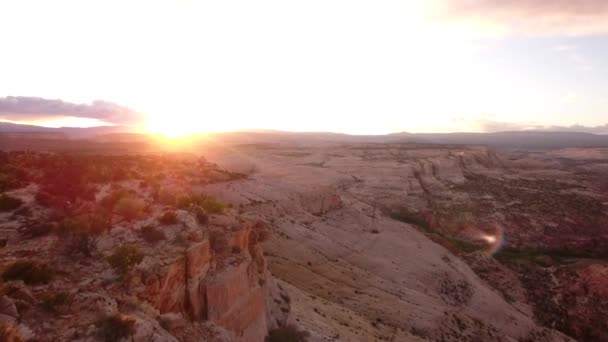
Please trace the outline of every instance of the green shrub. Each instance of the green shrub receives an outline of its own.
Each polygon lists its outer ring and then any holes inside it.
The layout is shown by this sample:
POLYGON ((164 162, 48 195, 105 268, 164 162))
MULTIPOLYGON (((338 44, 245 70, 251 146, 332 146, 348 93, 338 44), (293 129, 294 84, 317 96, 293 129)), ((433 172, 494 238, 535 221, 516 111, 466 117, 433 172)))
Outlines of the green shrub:
POLYGON ((175 211, 165 211, 159 218, 159 222, 162 224, 166 225, 175 224, 179 222, 176 215, 175 211))
POLYGON ((156 227, 150 225, 143 227, 141 230, 141 234, 144 239, 145 240, 150 243, 156 243, 162 240, 166 239, 164 232, 160 230, 156 227))
POLYGON ((216 214, 222 213, 225 207, 225 205, 214 198, 210 197, 208 197, 200 203, 201 206, 207 213, 216 214))
POLYGON ((131 268, 141 262, 144 256, 136 246, 126 245, 127 246, 122 246, 115 249, 112 255, 107 258, 107 260, 112 267, 120 274, 123 275, 127 273, 131 268))
POLYGON ((293 325, 288 325, 286 326, 271 330, 265 340, 265 342, 306 342, 310 334, 306 331, 302 331, 293 325))
POLYGON ((131 317, 126 316, 119 314, 114 314, 116 315, 109 316, 102 319, 96 323, 98 336, 104 341, 109 342, 113 342, 128 338, 130 336, 135 332, 135 319, 131 317))
POLYGON ((26 284, 31 285, 45 284, 51 281, 53 276, 53 272, 47 264, 26 260, 19 260, 7 267, 2 274, 2 279, 6 281, 13 280, 23 280, 26 284))
POLYGON ((128 220, 132 220, 137 218, 141 216, 145 207, 144 201, 140 199, 131 197, 124 197, 119 199, 114 208, 114 210, 117 214, 122 216, 128 220))
POLYGON ((9 195, 4 194, 0 195, 0 212, 11 211, 16 209, 20 207, 23 203, 24 202, 20 199, 9 195))
POLYGON ((198 206, 202 208, 206 213, 217 214, 221 213, 224 209, 227 206, 214 198, 203 194, 192 194, 180 197, 177 201, 177 207, 184 209, 189 208, 193 208, 198 206))
POLYGON ((111 229, 111 218, 109 215, 99 214, 87 214, 65 219, 58 225, 57 231, 61 234, 85 234, 95 236, 103 234, 111 229))

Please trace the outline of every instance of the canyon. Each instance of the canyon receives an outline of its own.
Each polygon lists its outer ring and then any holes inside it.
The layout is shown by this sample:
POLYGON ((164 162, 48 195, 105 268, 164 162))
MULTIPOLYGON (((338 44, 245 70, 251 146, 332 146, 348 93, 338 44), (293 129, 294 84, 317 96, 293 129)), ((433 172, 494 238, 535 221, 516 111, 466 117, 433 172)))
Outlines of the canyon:
POLYGON ((605 326, 608 316, 606 245, 608 241, 608 150, 604 148, 572 148, 539 151, 497 150, 480 146, 396 142, 308 141, 199 143, 186 154, 171 154, 107 156, 96 165, 94 188, 88 198, 77 196, 66 205, 64 201, 41 201, 39 193, 48 187, 44 169, 53 175, 58 170, 51 157, 15 153, 2 157, 21 172, 4 167, 3 173, 25 173, 24 181, 3 192, 21 200, 32 213, 25 215, 14 210, 0 213, 1 263, 3 270, 20 259, 54 266, 53 281, 31 285, 22 280, 4 279, 0 317, 6 328, 26 340, 98 340, 109 321, 130 327, 124 338, 136 341, 264 341, 270 331, 292 326, 308 333, 310 341, 608 341, 605 326), (113 193, 126 193, 144 202, 143 212, 135 218, 124 217, 125 213, 109 211, 111 225, 95 236, 90 253, 66 252, 66 241, 72 241, 76 233, 64 234, 61 221, 51 214, 59 209, 75 217, 99 212, 113 193), (125 272, 110 263, 119 246, 136 246, 141 259, 125 272), (32 222, 57 220, 46 234, 32 234, 32 222), (48 310, 48 296, 65 292, 69 300, 48 310), (96 179, 115 168, 127 175, 101 180, 96 179), (150 231, 162 231, 162 237, 152 243, 148 236, 150 231), (189 195, 186 206, 180 196, 189 195))

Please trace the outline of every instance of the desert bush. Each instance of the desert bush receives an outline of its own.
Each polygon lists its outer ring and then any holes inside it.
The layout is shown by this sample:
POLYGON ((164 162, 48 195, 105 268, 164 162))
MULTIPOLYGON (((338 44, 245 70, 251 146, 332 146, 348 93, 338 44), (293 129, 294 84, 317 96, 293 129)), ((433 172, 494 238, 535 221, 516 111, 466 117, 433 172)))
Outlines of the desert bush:
POLYGON ((129 194, 127 190, 120 188, 119 188, 112 191, 100 200, 100 203, 102 207, 109 210, 113 210, 118 201, 122 198, 129 196, 129 194))
POLYGON ((87 178, 87 168, 85 159, 72 156, 60 156, 51 164, 41 168, 43 176, 39 183, 42 192, 48 193, 52 197, 56 197, 60 198, 64 201, 75 202, 76 199, 93 200, 95 196, 95 188, 87 178))
POLYGON ((118 200, 115 206, 114 210, 117 214, 122 216, 128 220, 132 220, 137 218, 141 216, 145 207, 145 203, 140 199, 132 197, 123 197, 118 200))
POLYGON ((112 180, 112 173, 110 168, 106 165, 99 165, 90 165, 86 171, 88 179, 93 182, 99 183, 103 183, 108 182, 112 180))
POLYGON ((98 337, 107 342, 113 342, 121 340, 127 338, 132 335, 135 331, 135 319, 131 317, 126 316, 119 314, 115 314, 102 319, 96 323, 97 329, 97 333, 98 337))
POLYGON ((65 244, 65 253, 69 256, 73 256, 77 254, 81 254, 88 257, 91 257, 96 246, 96 239, 86 234, 74 234, 68 236, 64 238, 65 244))
POLYGON ((110 230, 111 226, 111 216, 101 213, 94 213, 92 214, 85 214, 65 219, 57 226, 57 232, 63 235, 83 235, 98 236, 110 230))
POLYGON ((207 197, 200 203, 199 204, 207 213, 216 214, 222 213, 225 207, 225 205, 217 200, 217 199, 211 197, 207 197))
POLYGON ((70 303, 71 299, 70 295, 66 292, 62 291, 57 293, 51 292, 47 292, 42 294, 41 299, 41 305, 43 309, 49 312, 57 312, 58 308, 66 305, 70 303))
POLYGON ((120 274, 123 275, 127 273, 131 268, 141 262, 144 256, 136 246, 128 245, 119 247, 114 250, 113 254, 106 259, 112 267, 120 274))
POLYGON ((171 191, 165 188, 163 188, 159 190, 158 195, 158 201, 162 204, 172 206, 176 204, 176 195, 171 191))
POLYGON ((165 211, 159 218, 159 222, 162 224, 167 225, 174 224, 178 223, 177 215, 176 215, 175 211, 170 210, 172 211, 165 211))
POLYGON ((306 331, 299 330, 296 326, 292 325, 288 325, 286 326, 271 330, 265 340, 265 342, 306 342, 310 334, 306 331))
POLYGON ((11 211, 16 209, 20 207, 23 203, 24 202, 20 199, 9 195, 4 194, 0 195, 0 212, 11 211))
POLYGON ((19 260, 8 266, 2 273, 2 279, 6 281, 13 280, 23 280, 26 284, 31 285, 45 284, 51 281, 53 276, 53 271, 47 264, 26 260, 19 260))
POLYGON ((141 230, 141 234, 144 239, 145 240, 150 243, 156 243, 162 240, 166 239, 166 237, 163 231, 159 230, 158 228, 151 225, 147 225, 149 226, 144 226, 141 230))
POLYGON ((13 166, 8 166, 2 167, 2 163, 0 163, 0 192, 20 188, 26 186, 28 182, 26 173, 24 170, 16 168, 13 166))
POLYGON ((202 208, 206 213, 217 214, 221 213, 224 209, 227 206, 216 199, 210 196, 202 194, 190 194, 181 197, 178 199, 177 204, 179 208, 192 208, 198 206, 202 208))

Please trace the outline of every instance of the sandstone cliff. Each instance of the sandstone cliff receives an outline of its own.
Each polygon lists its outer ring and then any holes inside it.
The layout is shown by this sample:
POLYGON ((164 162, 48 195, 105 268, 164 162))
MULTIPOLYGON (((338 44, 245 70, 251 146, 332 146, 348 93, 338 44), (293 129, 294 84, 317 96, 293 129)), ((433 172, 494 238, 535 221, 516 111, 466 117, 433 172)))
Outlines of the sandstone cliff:
MULTIPOLYGON (((0 232, 4 242, 0 254, 3 282, 0 297, 0 321, 2 328, 18 338, 39 341, 95 341, 100 340, 258 342, 264 341, 269 330, 285 325, 290 309, 287 293, 279 287, 271 276, 260 243, 269 237, 269 232, 262 223, 241 218, 238 212, 208 197, 188 193, 187 184, 223 181, 235 178, 210 164, 190 158, 169 159, 164 167, 154 168, 165 172, 158 186, 140 182, 137 178, 160 157, 150 157, 128 166, 128 171, 140 175, 126 177, 122 181, 98 182, 88 200, 77 195, 68 203, 63 201, 64 188, 54 189, 40 180, 32 179, 28 186, 12 189, 6 194, 20 200, 21 215, 13 210, 0 212, 0 232), (42 202, 40 194, 43 188, 49 189, 42 202), (184 171, 196 177, 205 177, 193 180, 184 175, 184 171)), ((10 156, 13 165, 40 163, 40 159, 56 164, 55 156, 17 155, 10 156)))

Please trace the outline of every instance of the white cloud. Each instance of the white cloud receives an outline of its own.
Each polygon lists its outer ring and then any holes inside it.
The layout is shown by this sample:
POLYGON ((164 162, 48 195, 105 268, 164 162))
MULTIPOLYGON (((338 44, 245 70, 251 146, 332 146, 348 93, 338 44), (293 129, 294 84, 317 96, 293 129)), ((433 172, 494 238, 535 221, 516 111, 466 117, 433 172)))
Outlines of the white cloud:
POLYGON ((446 20, 474 26, 486 34, 501 34, 512 33, 530 35, 582 35, 608 32, 608 1, 602 0, 438 0, 440 18, 446 20))

